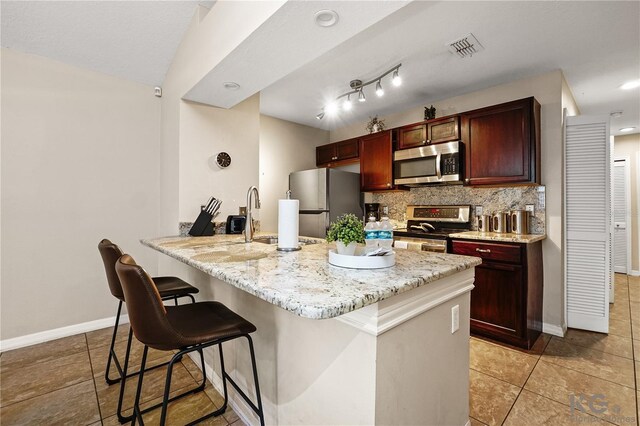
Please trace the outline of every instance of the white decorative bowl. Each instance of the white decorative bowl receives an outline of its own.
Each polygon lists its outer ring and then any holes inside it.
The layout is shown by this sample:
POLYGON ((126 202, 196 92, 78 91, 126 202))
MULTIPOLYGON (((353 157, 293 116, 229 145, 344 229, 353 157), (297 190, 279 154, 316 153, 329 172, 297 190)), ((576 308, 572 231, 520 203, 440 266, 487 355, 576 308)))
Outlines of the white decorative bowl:
POLYGON ((374 269, 387 268, 395 265, 395 252, 385 256, 362 256, 354 255, 356 256, 338 254, 335 250, 331 249, 329 251, 329 263, 333 265, 345 268, 360 269, 374 269))

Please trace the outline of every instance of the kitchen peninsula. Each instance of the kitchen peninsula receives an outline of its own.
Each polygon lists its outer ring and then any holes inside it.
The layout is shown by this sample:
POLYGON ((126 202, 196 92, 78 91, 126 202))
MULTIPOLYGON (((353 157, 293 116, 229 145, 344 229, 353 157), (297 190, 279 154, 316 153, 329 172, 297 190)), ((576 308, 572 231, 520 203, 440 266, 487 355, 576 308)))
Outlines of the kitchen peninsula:
MULTIPOLYGON (((172 237, 141 241, 146 245, 207 274, 200 274, 190 269, 189 279, 201 288, 203 296, 221 301, 257 326, 255 338, 266 424, 441 424, 464 425, 468 422, 469 312, 469 294, 473 287, 474 267, 482 262, 478 258, 458 255, 399 251, 394 267, 376 270, 353 270, 331 266, 327 261, 328 244, 321 240, 303 239, 302 251, 285 253, 276 251, 276 245, 257 241, 245 244, 242 235, 222 235, 211 237, 172 237), (452 313, 457 305, 460 329, 452 333, 452 313)), ((225 363, 245 389, 252 390, 249 360, 231 344, 225 344, 225 363)), ((215 385, 219 386, 217 359, 212 351, 206 355, 207 373, 215 385)), ((256 421, 232 393, 230 397, 235 408, 251 425, 256 421)))

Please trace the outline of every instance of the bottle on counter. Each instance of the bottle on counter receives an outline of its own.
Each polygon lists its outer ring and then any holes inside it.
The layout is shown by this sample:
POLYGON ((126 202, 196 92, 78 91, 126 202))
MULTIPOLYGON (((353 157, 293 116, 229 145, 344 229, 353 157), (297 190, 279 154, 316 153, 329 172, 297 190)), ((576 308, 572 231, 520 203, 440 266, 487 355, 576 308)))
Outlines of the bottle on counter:
POLYGON ((366 249, 365 247, 366 253, 377 249, 378 245, 379 230, 379 226, 376 220, 375 216, 370 216, 366 225, 364 229, 365 233, 365 241, 366 249))
POLYGON ((388 216, 383 216, 381 220, 379 229, 378 234, 378 246, 388 249, 391 249, 393 242, 393 227, 389 220, 388 216))

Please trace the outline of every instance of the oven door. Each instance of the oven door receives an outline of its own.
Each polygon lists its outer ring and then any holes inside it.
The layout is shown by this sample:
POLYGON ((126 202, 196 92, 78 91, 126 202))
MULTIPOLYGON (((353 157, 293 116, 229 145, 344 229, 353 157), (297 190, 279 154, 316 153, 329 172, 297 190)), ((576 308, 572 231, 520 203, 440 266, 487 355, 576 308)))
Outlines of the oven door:
POLYGON ((394 247, 400 249, 405 249, 419 251, 427 251, 441 253, 447 253, 447 241, 439 239, 418 238, 404 237, 394 237, 394 247))
POLYGON ((394 154, 394 183, 398 185, 411 185, 433 183, 448 183, 461 182, 460 167, 459 142, 449 142, 451 143, 440 144, 397 151, 394 154))

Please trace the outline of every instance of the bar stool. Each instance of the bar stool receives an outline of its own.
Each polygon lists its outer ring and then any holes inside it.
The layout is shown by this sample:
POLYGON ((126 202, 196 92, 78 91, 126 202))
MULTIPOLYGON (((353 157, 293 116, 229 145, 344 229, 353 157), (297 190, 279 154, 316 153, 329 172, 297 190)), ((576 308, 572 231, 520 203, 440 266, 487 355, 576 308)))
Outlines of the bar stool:
MULTIPOLYGON (((113 334, 109 351, 105 373, 105 380, 109 385, 117 383, 121 381, 123 376, 123 369, 119 360, 115 352, 115 343, 122 307, 124 300, 124 295, 120 281, 115 271, 115 266, 117 261, 123 254, 122 250, 108 239, 104 239, 97 245, 104 264, 108 285, 113 296, 119 300, 113 334), (110 368, 112 359, 119 374, 118 378, 112 380, 109 376, 110 368)), ((154 277, 153 279, 163 300, 173 300, 176 305, 178 304, 178 298, 189 297, 195 303, 193 295, 199 292, 197 288, 176 277, 166 276, 162 277, 154 277)), ((121 386, 117 414, 121 423, 132 420, 131 416, 127 417, 123 416, 121 412, 122 401, 124 393, 124 386, 121 386)), ((130 330, 128 343, 125 358, 129 356, 131 344, 131 328, 130 330)), ((147 368, 150 370, 161 367, 169 364, 166 362, 147 368)), ((138 372, 129 373, 129 377, 137 374, 138 372)))
MULTIPOLYGON (((256 327, 219 302, 199 302, 192 304, 173 306, 165 306, 153 281, 145 271, 128 255, 124 255, 117 261, 116 270, 123 288, 131 326, 136 337, 144 346, 134 406, 134 416, 133 425, 137 419, 143 425, 142 414, 148 410, 141 411, 139 405, 148 348, 167 351, 179 350, 172 358, 168 365, 160 422, 161 426, 165 424, 168 403, 174 399, 169 399, 173 365, 186 354, 195 351, 202 353, 202 349, 215 345, 219 347, 224 396, 224 403, 222 407, 190 423, 194 424, 208 418, 220 415, 226 410, 228 400, 227 381, 233 386, 259 417, 261 426, 265 424, 259 386, 253 343, 249 334, 256 331, 256 327), (245 336, 248 341, 256 392, 257 405, 245 394, 225 370, 222 348, 222 343, 245 336)), ((128 365, 125 360, 125 374, 128 365)))

